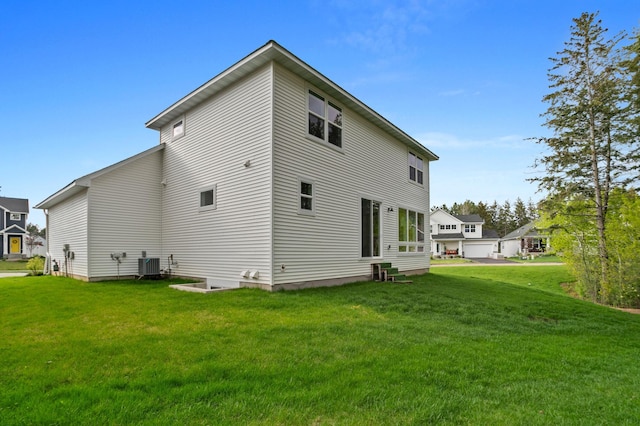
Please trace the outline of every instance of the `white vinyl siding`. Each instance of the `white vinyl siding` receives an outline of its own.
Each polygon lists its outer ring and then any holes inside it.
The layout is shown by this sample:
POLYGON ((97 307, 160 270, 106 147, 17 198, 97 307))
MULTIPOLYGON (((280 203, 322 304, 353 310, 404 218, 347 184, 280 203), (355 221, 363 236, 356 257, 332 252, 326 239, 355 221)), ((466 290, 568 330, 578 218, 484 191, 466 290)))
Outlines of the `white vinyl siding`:
MULTIPOLYGON (((429 212, 428 185, 420 186, 410 183, 407 178, 407 147, 348 109, 343 107, 343 151, 336 151, 306 138, 308 121, 308 87, 305 81, 277 65, 275 79, 274 126, 274 284, 291 283, 369 275, 371 259, 361 259, 360 215, 362 198, 381 201, 381 225, 383 233, 381 240, 381 257, 386 261, 390 261, 401 270, 409 270, 429 268, 429 256, 397 256, 397 213, 388 211, 388 206, 403 205, 417 211, 429 212), (298 175, 308 175, 314 178, 315 217, 308 217, 298 214, 297 198, 290 195, 297 193, 298 175)), ((425 181, 428 174, 428 163, 424 162, 425 181)))
POLYGON ((66 272, 70 275, 84 279, 88 278, 87 227, 87 198, 88 191, 84 190, 61 203, 51 207, 48 211, 48 248, 52 259, 57 261, 61 273, 65 273, 65 257, 63 249, 65 244, 69 244, 69 250, 74 253, 74 259, 68 260, 66 272))
POLYGON ((103 175, 94 178, 89 189, 89 226, 90 266, 91 278, 114 277, 118 274, 117 263, 111 259, 110 253, 126 253, 126 257, 121 259, 119 275, 138 275, 138 259, 145 250, 148 257, 161 257, 161 184, 162 150, 127 163, 103 175))
POLYGON ((270 253, 271 237, 271 66, 264 66, 185 113, 188 130, 179 141, 170 141, 170 124, 161 129, 161 140, 166 142, 164 162, 164 200, 162 212, 163 246, 163 260, 173 254, 175 274, 198 277, 226 283, 244 281, 259 283, 270 283, 271 261, 270 253), (216 199, 215 210, 199 212, 197 199, 198 191, 215 184, 216 199), (243 270, 259 271, 259 279, 240 278, 243 270))

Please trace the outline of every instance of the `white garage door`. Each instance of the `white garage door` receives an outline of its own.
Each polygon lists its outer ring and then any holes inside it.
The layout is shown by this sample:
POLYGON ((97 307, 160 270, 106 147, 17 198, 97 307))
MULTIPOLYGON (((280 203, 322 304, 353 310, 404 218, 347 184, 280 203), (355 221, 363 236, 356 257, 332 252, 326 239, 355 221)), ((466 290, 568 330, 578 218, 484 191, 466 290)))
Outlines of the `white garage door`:
POLYGON ((481 258, 490 257, 493 250, 493 245, 490 243, 486 244, 465 244, 463 249, 465 257, 470 258, 481 258))

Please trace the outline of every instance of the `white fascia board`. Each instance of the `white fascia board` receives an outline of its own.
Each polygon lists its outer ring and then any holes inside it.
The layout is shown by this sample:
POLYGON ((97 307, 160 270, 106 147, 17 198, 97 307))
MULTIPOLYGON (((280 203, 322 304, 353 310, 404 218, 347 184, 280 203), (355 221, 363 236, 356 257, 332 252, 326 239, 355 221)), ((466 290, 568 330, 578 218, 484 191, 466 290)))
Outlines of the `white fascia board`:
POLYGON ((138 159, 164 149, 164 144, 160 144, 133 156, 92 173, 82 176, 36 205, 35 208, 42 209, 46 209, 51 207, 90 187, 92 180, 132 162, 138 159))
POLYGON ((294 55, 276 42, 272 40, 266 44, 173 104, 147 122, 146 127, 159 131, 163 127, 209 97, 266 64, 273 61, 309 82, 374 124, 424 156, 431 162, 440 158, 417 141, 335 83, 294 55))

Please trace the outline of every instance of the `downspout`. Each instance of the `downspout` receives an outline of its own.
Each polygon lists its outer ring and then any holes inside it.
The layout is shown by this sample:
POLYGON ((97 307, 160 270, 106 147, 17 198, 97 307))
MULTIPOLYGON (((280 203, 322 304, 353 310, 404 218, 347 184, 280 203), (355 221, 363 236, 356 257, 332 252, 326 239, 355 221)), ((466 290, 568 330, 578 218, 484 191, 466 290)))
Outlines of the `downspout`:
POLYGON ((46 221, 45 224, 46 252, 43 273, 45 275, 49 275, 51 272, 51 255, 49 249, 50 240, 48 236, 49 228, 49 222, 48 209, 43 209, 45 216, 46 221))

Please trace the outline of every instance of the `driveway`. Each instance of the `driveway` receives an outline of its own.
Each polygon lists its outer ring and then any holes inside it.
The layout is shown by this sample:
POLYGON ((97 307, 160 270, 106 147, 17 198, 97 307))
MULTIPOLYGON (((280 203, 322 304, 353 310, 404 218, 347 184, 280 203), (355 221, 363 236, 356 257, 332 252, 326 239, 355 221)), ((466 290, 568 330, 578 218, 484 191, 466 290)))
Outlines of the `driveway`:
POLYGON ((467 258, 475 263, 488 264, 517 264, 517 262, 515 262, 508 260, 504 259, 484 258, 467 258))

